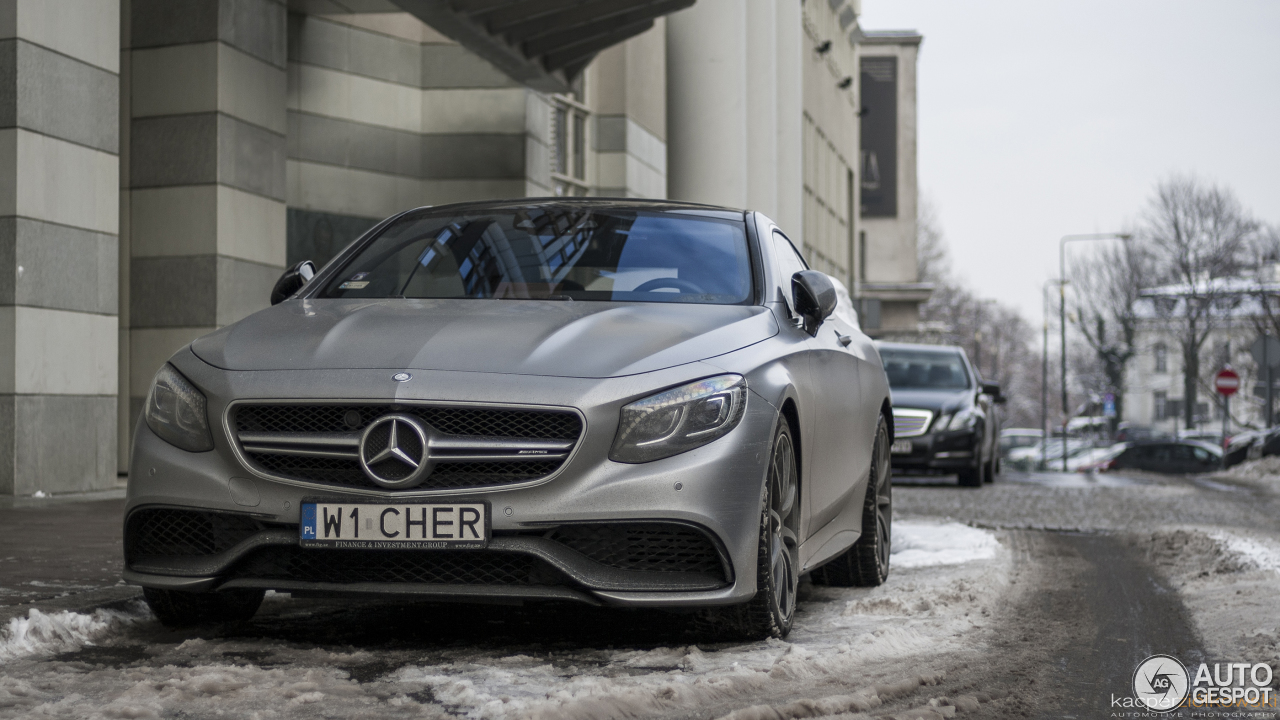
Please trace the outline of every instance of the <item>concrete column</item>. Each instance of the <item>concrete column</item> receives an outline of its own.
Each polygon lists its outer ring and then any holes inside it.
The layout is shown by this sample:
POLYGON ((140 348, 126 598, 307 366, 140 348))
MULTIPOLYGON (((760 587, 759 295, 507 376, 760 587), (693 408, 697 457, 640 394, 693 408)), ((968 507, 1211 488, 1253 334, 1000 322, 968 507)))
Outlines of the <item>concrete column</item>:
POLYGON ((286 262, 286 6, 275 0, 132 0, 129 9, 129 159, 126 177, 128 217, 129 413, 125 421, 131 429, 155 371, 171 353, 197 337, 267 306, 270 289, 286 262))
POLYGON ((596 171, 591 178, 592 195, 615 197, 667 198, 666 91, 666 37, 665 20, 659 17, 651 30, 601 52, 585 71, 586 103, 593 112, 594 130, 591 134, 596 171))
POLYGON ((111 487, 116 481, 117 244, 118 214, 116 187, 118 173, 119 9, 115 0, 8 0, 0 3, 0 495, 84 491, 111 487))
POLYGON ((667 22, 668 140, 668 190, 672 199, 745 207, 750 202, 748 178, 748 44, 747 0, 701 0, 692 7, 669 15, 667 22))
MULTIPOLYGON (((750 0, 746 6, 747 48, 745 64, 747 95, 747 207, 759 211, 776 220, 778 207, 779 130, 777 101, 778 95, 778 55, 777 0, 750 0)), ((782 4, 790 4, 792 0, 782 0, 782 4)))
POLYGON ((803 44, 802 11, 801 4, 792 0, 779 0, 776 7, 777 59, 777 81, 776 85, 778 116, 777 123, 777 209, 773 218, 797 245, 803 247, 804 180, 803 172, 803 55, 808 49, 803 44))

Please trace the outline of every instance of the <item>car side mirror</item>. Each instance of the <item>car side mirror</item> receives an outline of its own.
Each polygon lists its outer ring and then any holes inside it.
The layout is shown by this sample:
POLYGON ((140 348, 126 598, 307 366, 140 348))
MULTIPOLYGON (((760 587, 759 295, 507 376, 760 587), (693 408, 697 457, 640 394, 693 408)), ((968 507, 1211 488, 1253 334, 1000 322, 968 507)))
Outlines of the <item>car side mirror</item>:
POLYGON ((823 273, 811 270, 804 270, 795 273, 792 277, 792 289, 795 308, 805 321, 805 331, 814 336, 822 322, 833 313, 837 305, 837 293, 831 280, 823 273))
POLYGON ((1002 404, 1006 402, 1006 398, 1001 393, 1001 387, 999 383, 983 382, 981 388, 981 392, 992 397, 994 402, 998 404, 1002 404))
POLYGON ((295 294, 311 280, 316 274, 315 265, 309 260, 305 260, 296 264, 284 272, 272 289, 270 300, 272 305, 278 304, 295 294))

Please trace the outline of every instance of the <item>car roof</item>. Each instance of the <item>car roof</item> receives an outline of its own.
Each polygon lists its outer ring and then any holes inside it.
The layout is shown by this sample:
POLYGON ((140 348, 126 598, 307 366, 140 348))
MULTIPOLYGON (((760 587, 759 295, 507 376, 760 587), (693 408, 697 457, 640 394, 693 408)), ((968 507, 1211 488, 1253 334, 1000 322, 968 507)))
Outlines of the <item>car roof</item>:
POLYGON ((747 210, 720 206, 682 201, 600 197, 582 198, 542 197, 471 201, 413 208, 409 213, 421 212, 435 213, 460 212, 482 210, 511 210, 538 207, 576 207, 586 209, 613 210, 640 210, 652 212, 667 212, 697 215, 716 218, 742 220, 747 210))
POLYGON ((963 354, 963 348, 951 345, 939 345, 893 342, 879 341, 875 341, 876 347, 881 349, 921 351, 943 353, 948 351, 963 354))

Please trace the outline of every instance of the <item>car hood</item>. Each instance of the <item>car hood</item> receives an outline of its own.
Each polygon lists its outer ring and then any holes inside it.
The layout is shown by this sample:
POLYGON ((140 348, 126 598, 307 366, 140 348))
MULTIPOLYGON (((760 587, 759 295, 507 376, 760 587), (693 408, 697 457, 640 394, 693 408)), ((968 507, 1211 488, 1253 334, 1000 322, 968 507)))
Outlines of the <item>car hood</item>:
POLYGON ((972 403, 973 389, 953 390, 895 389, 891 389, 891 401, 894 407, 903 408, 912 408, 928 410, 938 413, 943 412, 953 412, 961 407, 972 403))
POLYGON ((686 304, 495 300, 429 300, 406 299, 354 300, 288 300, 192 342, 192 352, 209 364, 229 370, 394 369, 448 370, 565 377, 604 378, 654 371, 727 353, 769 338, 779 331, 771 312, 765 307, 686 304))

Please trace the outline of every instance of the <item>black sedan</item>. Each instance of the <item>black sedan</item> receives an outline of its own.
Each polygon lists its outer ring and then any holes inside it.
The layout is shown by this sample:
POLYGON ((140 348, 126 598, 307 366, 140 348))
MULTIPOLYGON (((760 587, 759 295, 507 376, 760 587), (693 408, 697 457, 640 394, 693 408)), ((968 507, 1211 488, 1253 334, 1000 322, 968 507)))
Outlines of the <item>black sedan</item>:
POLYGON ((957 347, 877 342, 891 390, 895 430, 891 464, 897 471, 937 474, 957 474, 960 486, 980 487, 984 481, 991 482, 999 470, 997 403, 1002 401, 998 384, 982 382, 962 349, 957 347))

